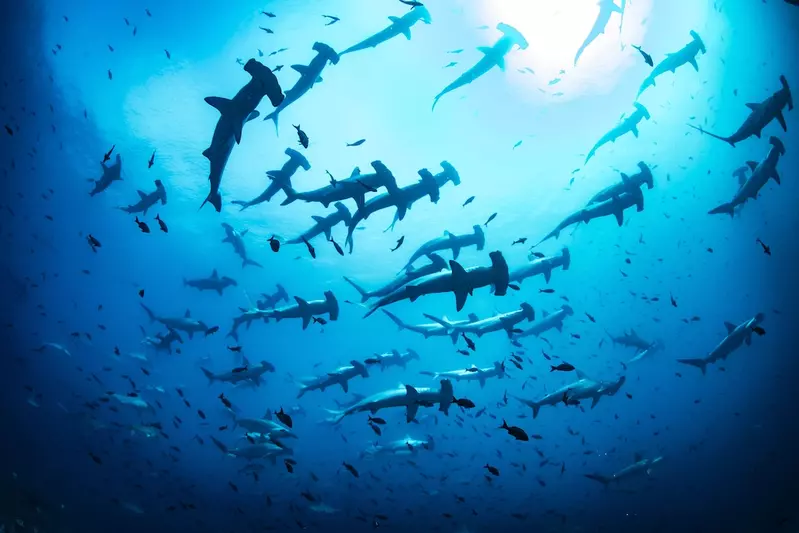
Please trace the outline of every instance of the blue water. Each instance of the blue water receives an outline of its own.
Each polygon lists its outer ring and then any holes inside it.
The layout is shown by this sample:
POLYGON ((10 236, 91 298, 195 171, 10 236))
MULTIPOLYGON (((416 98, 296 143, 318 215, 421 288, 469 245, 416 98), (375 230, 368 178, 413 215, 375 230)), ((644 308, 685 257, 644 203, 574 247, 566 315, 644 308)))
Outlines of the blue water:
MULTIPOLYGON (((796 112, 785 111, 788 133, 775 121, 734 148, 687 127, 688 122, 727 136, 748 117, 747 102, 761 102, 780 88, 779 75, 798 85, 795 55, 799 9, 782 2, 627 0, 622 29, 618 12, 573 67, 573 57, 600 11, 593 1, 429 0, 430 21, 371 49, 345 54, 305 96, 282 112, 277 136, 266 97, 234 148, 221 182, 222 212, 201 205, 209 190, 207 149, 220 113, 202 100, 209 95, 231 98, 250 78, 236 58, 273 67, 285 93, 299 77, 290 65, 310 63, 314 41, 342 51, 409 12, 400 2, 294 0, 261 4, 250 2, 32 2, 4 7, 2 120, 12 133, 2 132, 3 361, 0 519, 6 531, 360 531, 793 531, 797 528, 794 399, 796 258, 796 112), (531 278, 501 297, 479 287, 458 313, 452 292, 385 307, 410 324, 428 323, 423 314, 464 320, 470 312, 484 318, 532 304, 538 320, 566 304, 575 310, 562 327, 512 344, 502 331, 458 343, 399 330, 382 311, 364 319, 359 296, 342 276, 374 289, 392 280, 418 246, 449 231, 460 235, 487 221, 485 249, 464 248, 457 261, 465 267, 490 265, 488 252, 501 251, 511 269, 525 265, 533 245, 600 190, 637 171, 640 160, 652 167, 654 188, 643 188, 644 210, 627 209, 620 227, 611 216, 570 228, 532 250, 550 257, 569 247, 571 266, 531 278), (282 167, 288 146, 305 154, 312 168, 298 171, 290 183, 299 192, 328 185, 327 171, 340 180, 380 159, 403 187, 418 182, 420 168, 440 173, 442 160, 456 167, 462 183, 443 185, 437 203, 424 196, 390 232, 394 208, 373 214, 354 230, 354 252, 341 255, 322 237, 314 238, 315 260, 302 243, 271 252, 268 238, 292 239, 333 210, 300 201, 281 207, 286 193, 242 212, 232 201, 255 198, 270 182, 264 172, 282 167), (489 366, 504 359, 508 375, 485 383, 454 382, 455 397, 474 401, 474 409, 421 407, 415 423, 406 423, 404 409, 381 409, 381 437, 367 425, 367 413, 353 414, 334 426, 324 423, 339 402, 401 386, 440 387, 427 373, 489 366), (284 407, 293 418, 293 473, 280 458, 255 476, 239 471, 249 462, 223 454, 210 436, 232 449, 248 443, 218 397, 224 393, 241 416, 257 418, 284 407), (295 318, 240 329, 239 341, 227 336, 233 319, 280 283, 291 296, 316 301, 332 290, 341 306, 338 319, 303 327, 295 318), (631 44, 640 44, 656 64, 691 41, 690 30, 700 33, 708 53, 662 77, 639 98, 652 117, 583 163, 591 146, 633 108, 638 87, 651 70, 631 44), (734 169, 765 158, 772 134, 782 139, 781 186, 772 181, 734 217, 706 214, 737 191, 734 169), (513 396, 535 400, 576 380, 575 372, 549 372, 563 361, 596 380, 627 380, 617 394, 575 406, 543 407, 537 417, 513 396), (496 43, 500 21, 518 28, 530 46, 507 53, 504 73, 497 68, 432 105, 435 94, 484 56, 475 48, 496 43), (300 380, 396 349, 421 354, 404 369, 369 367, 369 376, 297 398, 300 380), (191 316, 220 331, 184 339, 179 353, 155 352, 141 340, 166 331, 148 318, 140 303, 165 316, 191 316), (705 357, 725 336, 724 321, 739 324, 762 311, 764 334, 703 373, 676 360, 705 357), (246 363, 275 365, 257 389, 207 381, 200 367, 223 373, 246 363), (146 235, 120 207, 132 204, 159 179, 169 198, 140 217, 152 230, 146 235), (416 448, 411 455, 367 460, 362 451, 406 437, 435 440, 434 449, 416 448), (664 459, 650 471, 605 487, 585 474, 610 475, 633 463, 636 456, 664 459), (88 196, 110 147, 122 160, 122 179, 98 195, 88 196), (664 348, 632 364, 635 352, 608 339, 631 329, 664 348), (208 277, 214 269, 238 282, 221 295, 185 287, 182 279, 208 277), (263 267, 245 266, 224 239, 223 222, 242 232, 249 256, 263 267), (113 394, 136 394, 153 408, 143 414, 106 400, 113 394), (542 438, 521 443, 499 428, 504 420, 542 438), (301 126, 311 140, 304 150, 292 125, 301 126), (149 436, 135 429, 155 422, 163 428, 149 436), (94 252, 86 240, 89 233, 103 245, 94 252), (156 213, 168 224, 168 234, 159 230, 156 213)), ((344 247, 346 227, 338 225, 331 234, 344 247)))

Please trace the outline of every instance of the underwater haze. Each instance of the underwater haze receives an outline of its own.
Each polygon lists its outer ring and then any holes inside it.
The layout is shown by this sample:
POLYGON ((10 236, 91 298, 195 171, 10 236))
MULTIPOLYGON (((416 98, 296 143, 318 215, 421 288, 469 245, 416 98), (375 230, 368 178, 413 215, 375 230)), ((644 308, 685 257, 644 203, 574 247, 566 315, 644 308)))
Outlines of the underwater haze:
POLYGON ((0 459, 0 533, 191 531, 673 532, 794 532, 799 530, 795 417, 797 258, 799 125, 791 91, 798 86, 799 5, 783 0, 307 0, 184 2, 30 0, 3 6, 0 165, 2 169, 2 443, 0 459))

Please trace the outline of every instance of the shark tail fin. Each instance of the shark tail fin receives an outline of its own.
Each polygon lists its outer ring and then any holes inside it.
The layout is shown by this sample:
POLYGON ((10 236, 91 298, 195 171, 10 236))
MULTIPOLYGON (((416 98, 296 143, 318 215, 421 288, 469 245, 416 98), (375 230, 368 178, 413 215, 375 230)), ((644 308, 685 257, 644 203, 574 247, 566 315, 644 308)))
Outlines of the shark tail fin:
POLYGON ((732 217, 734 214, 734 208, 735 206, 731 203, 724 203, 715 208, 708 211, 708 214, 728 214, 732 217))
POLYGON ((688 365, 696 367, 701 369, 703 375, 706 375, 707 361, 704 359, 678 359, 677 362, 688 365))
POLYGON ((203 367, 201 367, 202 373, 206 376, 209 381, 209 385, 213 383, 216 379, 216 377, 214 373, 203 367))
POLYGON ((601 483, 605 486, 607 487, 611 481, 609 477, 603 476, 599 474, 584 474, 585 477, 601 483))
POLYGON ((338 410, 324 409, 329 413, 333 415, 325 420, 333 424, 337 424, 341 422, 346 415, 346 411, 342 410, 338 410))
POLYGON ((361 303, 365 302, 370 298, 369 293, 350 279, 344 275, 344 280, 348 283, 354 288, 358 291, 361 296, 361 303))
POLYGON ((276 110, 264 117, 264 120, 270 120, 270 119, 274 122, 276 134, 279 135, 279 126, 278 122, 279 118, 279 110, 276 110))
POLYGON ((217 191, 211 191, 201 205, 200 210, 206 203, 210 203, 214 207, 217 212, 221 212, 221 194, 217 191))
POLYGON ((398 327, 399 331, 407 328, 407 325, 398 317, 389 311, 385 310, 386 309, 381 309, 398 327))

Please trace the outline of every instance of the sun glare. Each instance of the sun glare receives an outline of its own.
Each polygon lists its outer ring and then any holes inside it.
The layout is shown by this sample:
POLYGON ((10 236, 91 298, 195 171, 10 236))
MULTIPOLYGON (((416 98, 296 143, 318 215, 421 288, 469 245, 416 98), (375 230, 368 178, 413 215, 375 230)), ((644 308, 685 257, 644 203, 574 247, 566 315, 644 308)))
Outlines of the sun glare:
MULTIPOLYGON (((619 50, 628 42, 642 42, 645 27, 642 23, 650 12, 652 0, 627 0, 624 4, 624 18, 617 12, 612 13, 603 34, 599 34, 583 53, 576 67, 574 63, 576 53, 591 32, 600 11, 598 0, 497 0, 484 3, 484 16, 510 24, 520 31, 530 44, 526 50, 514 52, 514 59, 508 58, 515 68, 522 69, 528 67, 534 71, 535 75, 513 78, 522 83, 533 84, 549 95, 574 97, 593 88, 604 90, 612 86, 626 66, 633 65, 631 54, 619 54, 619 50)), ((617 6, 621 7, 623 0, 615 0, 617 6)))

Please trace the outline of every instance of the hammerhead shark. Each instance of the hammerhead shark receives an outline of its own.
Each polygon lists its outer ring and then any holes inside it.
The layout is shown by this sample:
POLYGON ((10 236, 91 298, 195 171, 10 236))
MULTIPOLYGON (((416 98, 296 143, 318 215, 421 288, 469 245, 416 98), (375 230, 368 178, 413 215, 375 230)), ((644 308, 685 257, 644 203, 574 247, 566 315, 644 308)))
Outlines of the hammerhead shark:
POLYGON ((662 61, 656 65, 649 75, 642 84, 638 92, 639 97, 649 86, 655 86, 655 79, 666 72, 674 73, 677 68, 685 64, 691 64, 697 72, 699 69, 696 57, 700 51, 704 54, 706 53, 706 48, 700 36, 694 31, 690 32, 693 40, 677 52, 670 54, 662 61))
POLYGON ((166 191, 161 180, 155 180, 156 190, 150 193, 145 193, 140 190, 136 190, 139 197, 139 202, 124 207, 117 208, 129 214, 140 213, 146 215, 149 209, 159 201, 160 201, 162 205, 166 205, 167 201, 166 191))
POLYGON ((244 124, 258 117, 259 113, 255 110, 264 96, 268 96, 273 106, 279 106, 284 100, 284 95, 275 75, 270 69, 254 59, 249 59, 243 68, 251 77, 250 81, 230 100, 220 97, 208 97, 204 100, 220 112, 220 117, 215 127, 210 146, 202 153, 210 162, 209 182, 211 190, 201 207, 210 202, 217 212, 221 212, 221 197, 219 190, 223 173, 234 145, 240 143, 244 124))
POLYGON ((395 178, 386 165, 379 160, 370 162, 375 172, 367 174, 362 174, 359 167, 355 168, 349 178, 333 182, 329 185, 315 190, 304 192, 298 192, 289 186, 285 190, 287 197, 280 205, 287 205, 297 200, 320 203, 326 208, 333 202, 354 199, 358 209, 362 209, 365 202, 365 195, 369 190, 384 187, 390 194, 398 190, 395 178))
POLYGON ((761 103, 749 103, 745 105, 750 109, 750 114, 736 132, 727 137, 708 132, 701 127, 694 126, 689 124, 690 127, 719 140, 723 140, 734 147, 738 143, 752 136, 760 138, 762 130, 775 119, 779 122, 783 129, 787 133, 787 126, 782 110, 787 106, 789 111, 793 109, 793 101, 789 85, 785 76, 781 74, 780 81, 783 87, 777 91, 761 103))
POLYGON ((417 6, 401 17, 389 16, 391 24, 386 28, 341 52, 340 56, 349 53, 375 47, 399 35, 403 35, 410 41, 411 35, 410 28, 419 21, 429 24, 431 23, 431 16, 427 9, 423 6, 417 6))
POLYGON ((461 249, 470 246, 475 246, 478 251, 484 250, 485 242, 485 235, 480 225, 474 225, 472 234, 456 235, 448 231, 444 231, 444 236, 428 241, 423 244, 413 253, 404 267, 403 270, 411 269, 414 261, 423 256, 428 256, 434 252, 446 250, 452 250, 453 258, 457 260, 461 249))
POLYGON ((632 114, 623 119, 612 129, 601 138, 589 152, 585 160, 586 165, 600 147, 609 142, 614 142, 620 137, 627 133, 632 133, 636 138, 639 136, 638 125, 642 119, 649 120, 651 117, 647 109, 642 104, 635 102, 634 105, 636 109, 632 114))
POLYGON ((101 162, 102 172, 102 176, 96 180, 87 180, 89 181, 93 181, 95 185, 93 190, 89 194, 93 196, 104 191, 115 181, 121 181, 121 156, 117 153, 114 165, 106 166, 105 162, 101 162))
MULTIPOLYGON (((579 59, 587 47, 600 35, 604 34, 607 26, 613 13, 619 13, 623 15, 623 8, 616 5, 614 0, 600 0, 598 3, 600 11, 588 35, 576 53, 574 61, 574 66, 576 66, 579 59)), ((620 30, 621 32, 621 23, 620 30)))
POLYGON ((317 54, 308 65, 292 65, 291 68, 300 74, 300 77, 292 88, 286 91, 285 99, 277 106, 275 110, 264 118, 264 120, 273 120, 277 133, 279 114, 306 93, 317 83, 322 81, 321 74, 329 62, 335 65, 339 62, 339 55, 329 46, 320 42, 315 42, 312 48, 317 54))
POLYGON ((305 171, 310 170, 311 166, 306 157, 293 148, 287 148, 284 153, 290 157, 279 170, 268 171, 267 175, 271 181, 267 188, 258 196, 252 200, 248 201, 235 200, 232 203, 240 206, 242 211, 248 208, 270 200, 280 190, 286 190, 291 188, 291 179, 296 172, 302 167, 305 171))
POLYGON ((334 202, 335 211, 325 217, 313 215, 312 218, 315 224, 296 238, 285 241, 285 244, 301 244, 310 241, 318 235, 323 234, 328 241, 331 237, 331 229, 343 221, 346 225, 351 219, 351 214, 348 208, 341 202, 334 202))
POLYGON ((499 23, 496 28, 504 35, 491 47, 479 47, 478 50, 484 55, 475 65, 462 74, 454 81, 446 87, 435 97, 432 109, 434 110, 440 98, 446 94, 475 81, 496 66, 505 71, 505 56, 517 45, 522 51, 529 46, 527 41, 519 31, 507 24, 499 23))

